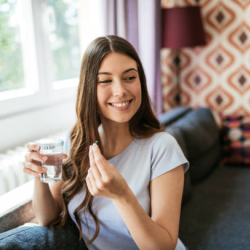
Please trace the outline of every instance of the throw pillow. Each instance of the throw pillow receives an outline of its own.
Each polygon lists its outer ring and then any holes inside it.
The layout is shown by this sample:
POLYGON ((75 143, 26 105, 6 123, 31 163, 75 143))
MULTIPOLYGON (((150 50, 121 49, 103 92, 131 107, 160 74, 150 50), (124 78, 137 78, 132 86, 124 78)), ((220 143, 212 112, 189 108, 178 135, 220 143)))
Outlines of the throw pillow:
POLYGON ((223 152, 223 163, 229 165, 250 165, 250 116, 235 115, 231 116, 222 116, 222 130, 223 152))

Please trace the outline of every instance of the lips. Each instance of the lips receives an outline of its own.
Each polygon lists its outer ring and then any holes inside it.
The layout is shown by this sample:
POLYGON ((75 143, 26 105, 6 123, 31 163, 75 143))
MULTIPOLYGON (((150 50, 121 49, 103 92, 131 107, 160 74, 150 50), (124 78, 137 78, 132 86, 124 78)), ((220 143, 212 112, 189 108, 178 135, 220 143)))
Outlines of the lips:
POLYGON ((122 111, 127 109, 129 108, 131 103, 133 99, 129 100, 128 100, 120 102, 115 102, 109 103, 110 106, 115 109, 118 110, 122 111))

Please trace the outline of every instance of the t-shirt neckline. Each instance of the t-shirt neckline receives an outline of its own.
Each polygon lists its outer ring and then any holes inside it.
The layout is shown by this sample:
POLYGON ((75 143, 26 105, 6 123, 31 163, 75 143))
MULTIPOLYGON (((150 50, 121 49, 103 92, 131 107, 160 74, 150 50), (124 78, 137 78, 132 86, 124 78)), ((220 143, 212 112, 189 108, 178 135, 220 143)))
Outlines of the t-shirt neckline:
POLYGON ((122 152, 115 156, 107 160, 110 162, 113 162, 115 159, 124 154, 131 148, 133 143, 135 142, 136 138, 136 136, 131 142, 122 152))

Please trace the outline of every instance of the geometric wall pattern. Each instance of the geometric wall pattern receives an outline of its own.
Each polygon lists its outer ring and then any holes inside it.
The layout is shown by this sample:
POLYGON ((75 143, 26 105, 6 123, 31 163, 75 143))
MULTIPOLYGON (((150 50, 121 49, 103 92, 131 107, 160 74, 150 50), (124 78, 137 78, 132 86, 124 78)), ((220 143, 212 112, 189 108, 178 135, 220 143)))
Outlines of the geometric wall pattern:
MULTIPOLYGON (((161 4, 163 8, 178 6, 200 5, 206 36, 206 45, 201 47, 191 48, 183 48, 180 53, 181 59, 180 82, 180 87, 181 105, 185 105, 193 107, 209 107, 216 112, 226 114, 250 114, 250 0, 162 0, 161 4)), ((163 100, 164 112, 176 106, 177 83, 176 70, 174 61, 175 55, 175 51, 170 49, 162 48, 161 53, 163 100)))

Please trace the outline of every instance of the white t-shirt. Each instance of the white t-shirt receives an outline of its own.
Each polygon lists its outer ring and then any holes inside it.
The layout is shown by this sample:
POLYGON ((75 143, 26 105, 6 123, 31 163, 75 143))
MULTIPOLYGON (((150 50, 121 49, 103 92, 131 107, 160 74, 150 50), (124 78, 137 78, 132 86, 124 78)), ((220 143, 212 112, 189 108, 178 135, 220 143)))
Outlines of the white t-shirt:
MULTIPOLYGON (((150 191, 149 189, 150 181, 159 176, 183 164, 185 172, 186 172, 189 166, 189 164, 175 138, 166 132, 160 132, 149 138, 143 139, 134 139, 128 147, 120 154, 108 160, 112 164, 113 164, 120 173, 125 179, 140 204, 146 212, 146 213, 150 215, 150 191)), ((117 209, 111 200, 107 198, 98 197, 94 197, 92 207, 93 210, 97 215, 100 225, 100 231, 98 236, 93 243, 87 246, 89 250, 116 250, 121 249, 128 250, 133 250, 138 249, 125 224, 117 209)), ((80 210, 80 214, 83 236, 86 243, 94 235, 95 229, 95 224, 91 214, 85 214, 88 219, 88 223, 89 229, 87 228, 84 214, 80 210)), ((85 195, 85 190, 82 189, 79 193, 75 195, 68 205, 68 210, 72 220, 76 223, 74 215, 74 211, 84 199, 85 195)), ((185 250, 185 247, 179 239, 175 250, 185 250)))

